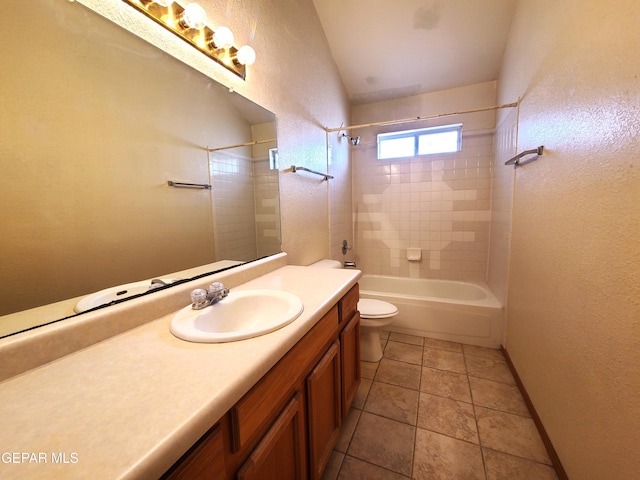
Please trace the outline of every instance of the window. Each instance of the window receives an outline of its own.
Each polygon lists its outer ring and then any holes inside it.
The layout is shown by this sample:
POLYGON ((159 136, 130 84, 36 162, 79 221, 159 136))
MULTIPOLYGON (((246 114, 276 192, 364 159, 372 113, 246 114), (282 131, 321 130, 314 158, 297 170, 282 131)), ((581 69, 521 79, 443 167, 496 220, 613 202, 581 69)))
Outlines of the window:
POLYGON ((412 156, 454 152, 461 151, 462 128, 462 124, 457 124, 437 127, 381 134, 377 136, 378 146, 378 159, 386 159, 408 157, 412 156))

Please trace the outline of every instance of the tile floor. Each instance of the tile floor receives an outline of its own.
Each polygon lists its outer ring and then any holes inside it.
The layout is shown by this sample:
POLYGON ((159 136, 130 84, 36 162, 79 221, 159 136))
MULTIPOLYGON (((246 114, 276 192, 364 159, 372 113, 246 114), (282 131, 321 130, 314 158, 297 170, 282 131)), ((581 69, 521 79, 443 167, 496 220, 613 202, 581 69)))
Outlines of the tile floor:
POLYGON ((362 362, 362 381, 352 407, 344 422, 336 447, 323 476, 323 480, 393 480, 397 479, 558 480, 544 446, 505 361, 501 351, 426 338, 383 332, 382 337, 384 356, 379 363, 362 362))

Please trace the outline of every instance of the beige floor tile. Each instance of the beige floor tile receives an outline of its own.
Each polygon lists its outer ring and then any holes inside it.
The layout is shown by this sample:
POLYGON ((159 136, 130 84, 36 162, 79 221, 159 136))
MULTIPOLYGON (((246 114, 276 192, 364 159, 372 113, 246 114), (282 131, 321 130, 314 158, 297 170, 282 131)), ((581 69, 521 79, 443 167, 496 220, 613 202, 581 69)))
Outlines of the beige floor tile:
POLYGON ((373 381, 369 379, 362 378, 359 386, 352 403, 352 408, 362 409, 364 405, 373 381))
POLYGON ((352 457, 346 456, 342 464, 342 468, 338 477, 339 480, 407 480, 409 477, 391 471, 352 457))
POLYGON ((386 346, 383 359, 376 363, 361 362, 363 377, 351 410, 345 419, 333 454, 322 480, 362 480, 436 479, 478 479, 485 480, 557 480, 544 446, 526 408, 501 351, 425 338, 423 348, 413 339, 382 332, 381 344, 386 346))
POLYGON ((415 390, 419 390, 421 377, 421 368, 420 366, 383 358, 380 362, 379 366, 374 377, 375 381, 379 381, 415 390))
POLYGON ((411 469, 414 445, 415 427, 399 422, 365 412, 363 412, 348 450, 346 454, 406 476, 411 476, 411 469))
POLYGON ((416 435, 416 440, 413 473, 413 479, 418 480, 485 480, 485 476, 481 452, 479 446, 430 431, 418 428, 416 435))
POLYGON ((379 365, 379 361, 374 363, 372 362, 361 361, 361 377, 368 379, 373 379, 375 375, 377 369, 379 365))
POLYGON ((496 360, 505 361, 503 353, 500 349, 494 349, 465 344, 461 346, 465 355, 470 355, 479 356, 496 360))
POLYGON ((417 365, 422 365, 422 352, 423 348, 420 346, 391 341, 389 341, 384 351, 384 358, 400 361, 417 365))
POLYGON ((395 332, 391 332, 389 336, 389 340, 409 344, 422 346, 424 341, 423 337, 411 335, 404 334, 395 332))
POLYGON ((419 402, 417 427, 429 430, 473 443, 479 444, 473 405, 447 398, 423 393, 421 392, 419 402))
POLYGON ((465 363, 463 354, 461 353, 435 349, 425 347, 423 357, 423 366, 461 373, 466 373, 465 363))
POLYGON ((476 406, 476 415, 479 434, 482 446, 488 448, 538 462, 547 464, 551 463, 533 420, 529 418, 476 406))
POLYGON ((416 426, 419 395, 418 391, 384 383, 374 381, 371 388, 364 407, 364 411, 372 413, 405 423, 416 426))
POLYGON ((515 381, 505 361, 497 360, 489 358, 469 355, 466 355, 465 358, 467 369, 469 376, 472 376, 511 384, 515 384, 515 381))
POLYGON ((469 377, 469 381, 474 405, 478 405, 484 407, 498 410, 523 416, 530 417, 529 411, 517 386, 485 379, 474 377, 469 377))
POLYGON ((321 480, 336 480, 340 471, 345 456, 344 454, 334 450, 331 455, 323 473, 321 480))
POLYGON ((454 342, 436 339, 426 338, 424 340, 424 346, 428 348, 432 348, 442 350, 456 352, 462 352, 462 344, 454 342))
POLYGON ((343 421, 338 439, 336 443, 335 450, 342 453, 346 453, 361 414, 361 410, 354 408, 350 408, 350 409, 343 421))
POLYGON ((488 480, 558 480, 555 470, 551 467, 546 465, 485 448, 483 452, 488 480))
POLYGON ((444 370, 423 367, 420 387, 420 391, 450 398, 466 402, 471 403, 471 398, 468 379, 467 375, 457 373, 444 370))

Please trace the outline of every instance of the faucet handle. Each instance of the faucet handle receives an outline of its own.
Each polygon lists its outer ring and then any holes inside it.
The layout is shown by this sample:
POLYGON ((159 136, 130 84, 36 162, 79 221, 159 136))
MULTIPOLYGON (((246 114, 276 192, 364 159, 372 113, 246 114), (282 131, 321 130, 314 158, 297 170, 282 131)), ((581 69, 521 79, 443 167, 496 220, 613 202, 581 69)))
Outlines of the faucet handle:
POLYGON ((201 309, 205 307, 210 303, 207 297, 207 291, 199 288, 192 291, 190 296, 192 303, 192 308, 197 309, 201 309))
POLYGON ((211 303, 215 303, 228 295, 229 289, 225 288, 223 284, 219 282, 214 282, 209 286, 208 291, 208 297, 211 303))
POLYGON ((207 288, 208 293, 214 294, 225 290, 224 284, 220 282, 214 282, 207 288))

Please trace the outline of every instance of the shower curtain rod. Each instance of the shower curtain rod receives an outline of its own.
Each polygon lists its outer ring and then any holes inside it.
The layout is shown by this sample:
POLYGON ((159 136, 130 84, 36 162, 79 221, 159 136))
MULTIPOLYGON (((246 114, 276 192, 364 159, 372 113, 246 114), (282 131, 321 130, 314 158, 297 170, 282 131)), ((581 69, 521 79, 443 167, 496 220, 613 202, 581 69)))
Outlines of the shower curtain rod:
POLYGON ((277 140, 274 138, 272 139, 260 140, 249 142, 238 144, 223 147, 211 148, 207 148, 207 152, 211 152, 228 149, 245 146, 251 146, 259 144, 274 142, 277 140))
POLYGON ((348 126, 343 126, 335 128, 325 128, 327 133, 345 130, 351 130, 375 126, 392 125, 436 118, 448 116, 472 113, 507 108, 517 107, 518 102, 473 109, 423 116, 414 117, 403 119, 378 122, 348 126))

